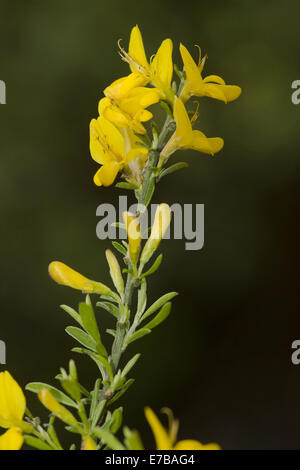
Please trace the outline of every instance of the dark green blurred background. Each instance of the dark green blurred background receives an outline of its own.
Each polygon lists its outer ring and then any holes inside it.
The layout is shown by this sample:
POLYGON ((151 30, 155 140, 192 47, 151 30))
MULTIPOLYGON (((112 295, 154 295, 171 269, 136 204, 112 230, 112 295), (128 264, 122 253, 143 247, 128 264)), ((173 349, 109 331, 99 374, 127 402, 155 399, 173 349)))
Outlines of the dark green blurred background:
MULTIPOLYGON (((190 151, 173 159, 190 161, 190 168, 163 180, 156 193, 155 202, 205 203, 205 248, 200 251, 185 251, 183 241, 164 241, 165 260, 159 273, 150 280, 151 301, 169 290, 179 291, 171 317, 151 335, 131 347, 129 354, 142 350, 143 355, 135 369, 136 382, 126 396, 125 423, 141 431, 145 444, 154 445, 143 415, 143 406, 149 404, 157 411, 163 406, 170 406, 181 420, 180 437, 219 442, 224 449, 300 449, 300 368, 291 364, 291 342, 300 337, 299 267, 300 134, 299 129, 300 106, 291 104, 291 82, 300 78, 299 21, 299 1, 209 1, 181 2, 154 0, 150 2, 88 0, 16 1, 0 0, 0 78, 7 84, 7 104, 0 106, 1 192, 1 311, 0 338, 7 343, 7 367, 23 385, 32 380, 52 381, 60 366, 67 366, 75 342, 63 332, 69 321, 59 304, 64 303, 74 306, 83 298, 80 293, 56 285, 48 278, 47 265, 53 259, 61 260, 91 277, 110 283, 103 250, 111 244, 96 239, 96 208, 100 203, 116 201, 119 193, 115 188, 99 189, 92 184, 92 177, 97 167, 89 156, 88 127, 90 119, 97 115, 97 104, 103 88, 113 80, 128 73, 128 68, 117 55, 117 40, 122 37, 126 46, 131 27, 138 23, 142 30, 148 55, 155 52, 163 38, 172 37, 177 48, 181 40, 188 48, 198 43, 209 56, 205 72, 220 74, 229 83, 242 85, 243 93, 239 100, 229 105, 206 99, 201 100, 200 117, 201 129, 211 136, 222 136, 225 140, 224 150, 213 159, 190 151)), ((90 386, 96 370, 93 364, 79 357, 77 361, 82 382, 90 386)), ((104 328, 111 324, 105 312, 99 310, 98 317, 104 328)), ((35 398, 27 393, 30 406, 37 414, 41 410, 35 398)), ((177 51, 174 56, 181 66, 177 51)))

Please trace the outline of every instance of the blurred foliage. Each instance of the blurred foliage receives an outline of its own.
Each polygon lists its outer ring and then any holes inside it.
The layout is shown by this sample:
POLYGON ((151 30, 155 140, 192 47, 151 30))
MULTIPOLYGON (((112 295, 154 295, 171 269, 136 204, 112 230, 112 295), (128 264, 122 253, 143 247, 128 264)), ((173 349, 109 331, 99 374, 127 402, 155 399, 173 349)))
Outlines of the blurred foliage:
MULTIPOLYGON (((117 77, 128 74, 128 68, 117 55, 117 40, 122 37, 126 45, 131 27, 138 22, 143 33, 147 52, 153 53, 164 37, 171 37, 178 47, 180 41, 190 48, 197 43, 209 57, 205 73, 219 73, 227 82, 243 86, 243 95, 238 101, 228 105, 203 99, 200 108, 200 128, 210 136, 222 136, 225 140, 224 150, 213 159, 190 151, 180 155, 191 167, 162 180, 154 202, 205 203, 205 248, 198 252, 184 251, 184 241, 164 242, 165 257, 160 273, 148 286, 154 298, 170 290, 180 291, 169 320, 143 341, 143 355, 136 368, 137 380, 127 396, 125 423, 139 428, 150 446, 153 440, 143 418, 143 406, 149 404, 156 410, 166 405, 174 409, 181 422, 181 436, 220 443, 223 448, 300 448, 298 425, 300 418, 300 369, 290 364, 291 342, 300 336, 299 306, 299 228, 297 212, 300 201, 299 108, 291 103, 291 82, 300 78, 300 58, 298 50, 300 5, 296 0, 259 2, 219 1, 176 2, 167 0, 116 2, 65 0, 13 2, 1 0, 0 23, 1 77, 7 84, 7 104, 0 107, 0 201, 2 225, 1 262, 1 314, 0 337, 7 342, 7 366, 22 384, 35 380, 48 381, 68 362, 73 341, 64 332, 68 317, 57 306, 62 303, 76 305, 83 296, 53 283, 48 277, 47 266, 52 259, 61 260, 88 276, 110 282, 103 251, 111 244, 96 239, 96 207, 103 202, 116 202, 121 190, 96 188, 91 182, 96 166, 88 154, 88 123, 97 114, 97 104, 104 87, 117 77)), ((77 358, 80 379, 91 387, 91 375, 97 370, 85 360, 77 358)), ((99 310, 98 320, 107 327, 110 320, 99 310)), ((41 408, 30 396, 30 406, 36 413, 41 408)), ((181 65, 176 49, 175 60, 181 65)))

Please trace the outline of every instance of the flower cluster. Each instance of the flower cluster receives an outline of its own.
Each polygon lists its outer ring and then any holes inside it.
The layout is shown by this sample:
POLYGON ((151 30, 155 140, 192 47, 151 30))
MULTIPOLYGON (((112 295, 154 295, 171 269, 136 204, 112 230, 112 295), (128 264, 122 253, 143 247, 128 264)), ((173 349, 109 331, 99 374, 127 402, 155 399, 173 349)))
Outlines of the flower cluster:
MULTIPOLYGON (((139 188, 143 182, 144 170, 150 149, 157 148, 156 138, 151 141, 144 123, 153 119, 153 113, 147 108, 159 102, 169 112, 168 131, 176 130, 168 141, 160 141, 160 155, 158 168, 160 171, 170 155, 178 149, 193 149, 212 156, 221 150, 224 143, 222 137, 209 138, 202 132, 192 128, 198 118, 195 112, 191 120, 185 105, 191 97, 210 97, 227 103, 238 98, 242 89, 235 85, 227 85, 221 77, 213 74, 203 78, 202 74, 207 56, 201 57, 201 50, 198 63, 196 63, 184 45, 180 44, 180 52, 183 63, 183 72, 179 71, 172 58, 173 44, 170 38, 162 42, 155 55, 148 59, 144 47, 142 36, 137 25, 131 30, 128 52, 119 45, 121 58, 128 63, 132 73, 115 81, 104 90, 105 97, 100 99, 98 108, 99 116, 90 122, 90 150, 92 158, 101 165, 94 177, 95 184, 99 186, 109 186, 114 182, 119 172, 135 188, 139 188), (179 77, 179 85, 173 78, 174 69, 179 77)), ((159 178, 159 172, 156 172, 155 178, 159 178)), ((152 121, 155 130, 157 125, 152 121)))
MULTIPOLYGON (((130 74, 115 81, 103 91, 105 96, 98 103, 99 116, 90 122, 90 151, 93 159, 101 165, 94 177, 97 186, 111 186, 119 172, 125 180, 116 186, 133 191, 138 203, 136 213, 125 212, 120 223, 127 232, 127 241, 113 242, 115 253, 109 249, 105 252, 113 287, 86 277, 60 261, 53 261, 49 266, 49 273, 52 279, 59 284, 82 292, 86 296, 76 309, 65 305, 61 306, 77 325, 66 327, 66 332, 78 345, 71 351, 90 357, 98 369, 93 389, 89 390, 80 383, 75 362, 70 360, 68 370, 61 368, 56 378, 61 388, 39 382, 28 383, 26 389, 34 393, 50 414, 48 422, 44 424, 28 410, 23 390, 7 371, 0 373, 0 426, 6 430, 0 437, 0 449, 20 449, 24 443, 39 450, 63 450, 62 444, 53 425, 58 418, 68 431, 81 439, 79 445, 82 450, 142 450, 144 446, 138 433, 123 425, 123 443, 116 436, 123 423, 123 407, 111 408, 135 381, 129 375, 141 354, 135 354, 123 365, 123 354, 131 344, 149 334, 170 316, 172 302, 178 292, 168 292, 148 306, 147 279, 157 271, 162 261, 162 253, 154 257, 169 227, 171 220, 171 208, 164 203, 158 205, 148 239, 143 243, 141 216, 151 200, 157 183, 165 176, 186 166, 185 161, 166 167, 169 157, 178 149, 193 149, 212 156, 223 147, 223 139, 219 137, 208 138, 203 132, 194 128, 198 115, 197 111, 192 114, 185 108, 189 98, 206 96, 226 103, 237 99, 242 90, 236 85, 226 85, 221 77, 212 75, 202 78, 206 55, 196 63, 186 48, 180 44, 183 70, 179 70, 172 58, 173 43, 170 39, 164 40, 154 56, 147 58, 139 28, 135 26, 131 32, 128 52, 119 45, 121 57, 130 66, 130 74), (103 333, 99 327, 91 295, 99 297, 95 305, 113 317, 114 326, 104 332, 114 338, 109 346, 103 339, 103 333), (153 112, 148 109, 153 105, 160 105, 166 113, 165 122, 161 128, 156 123, 153 112), (178 78, 174 80, 174 70, 178 78)), ((178 424, 169 409, 165 409, 169 419, 169 429, 165 429, 153 411, 148 406, 144 411, 159 450, 218 450, 218 444, 204 445, 196 440, 177 441, 178 424)), ((75 442, 69 449, 76 449, 75 442)))

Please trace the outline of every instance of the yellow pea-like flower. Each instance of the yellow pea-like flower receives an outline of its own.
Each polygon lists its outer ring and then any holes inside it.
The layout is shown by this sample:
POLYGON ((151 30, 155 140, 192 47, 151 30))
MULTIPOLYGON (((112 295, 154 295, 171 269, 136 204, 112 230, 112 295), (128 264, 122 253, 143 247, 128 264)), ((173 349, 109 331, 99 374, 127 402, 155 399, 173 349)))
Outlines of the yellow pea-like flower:
POLYGON ((133 214, 129 212, 123 212, 123 219, 126 226, 127 235, 129 244, 129 257, 133 265, 136 265, 139 255, 141 247, 141 237, 140 224, 138 218, 133 214))
POLYGON ((16 428, 12 428, 10 429, 0 436, 0 451, 3 450, 18 450, 22 447, 24 440, 22 433, 20 433, 16 428))
POLYGON ((135 132, 141 134, 145 134, 146 130, 142 123, 149 120, 154 116, 146 108, 158 102, 159 100, 159 93, 156 89, 152 89, 143 87, 136 87, 128 93, 125 97, 121 98, 117 101, 109 97, 102 98, 99 103, 99 115, 107 119, 119 127, 124 128, 130 128, 135 132))
POLYGON ((156 415, 150 407, 145 407, 145 415, 153 433, 156 443, 157 449, 160 450, 220 450, 220 445, 213 443, 207 444, 205 445, 198 441, 194 440, 183 440, 176 443, 177 431, 177 423, 174 423, 173 419, 170 420, 170 429, 168 430, 165 429, 156 415))
POLYGON ((188 50, 184 45, 180 44, 180 51, 184 65, 185 72, 186 76, 185 83, 180 96, 180 97, 184 103, 192 96, 205 96, 220 100, 226 103, 233 101, 239 97, 242 91, 240 87, 235 85, 226 85, 225 81, 220 77, 216 75, 209 75, 203 79, 201 74, 206 60, 205 56, 201 61, 201 51, 200 54, 198 66, 194 61, 188 50))
MULTIPOLYGON (((92 119, 90 126, 90 150, 92 158, 98 163, 102 165, 96 173, 94 177, 94 183, 98 186, 108 186, 113 183, 118 173, 134 159, 138 156, 147 153, 147 149, 142 149, 142 147, 132 146, 133 142, 128 137, 128 133, 125 129, 121 131, 114 124, 104 117, 101 116, 96 119, 92 119)), ((114 120, 119 120, 120 127, 122 124, 121 119, 126 119, 122 114, 115 112, 113 108, 110 108, 110 113, 113 113, 115 117, 110 116, 114 120)), ((108 103, 104 101, 104 112, 108 103)), ((126 126, 125 120, 122 125, 126 126)), ((139 141, 136 138, 135 142, 139 141)))
POLYGON ((108 264, 109 264, 111 277, 116 288, 119 293, 122 294, 124 293, 124 283, 122 275, 120 266, 116 257, 111 250, 107 249, 105 253, 108 264))
POLYGON ((50 263, 48 270, 50 277, 59 284, 66 286, 88 293, 93 293, 103 295, 113 295, 112 291, 108 287, 101 283, 89 279, 79 273, 63 263, 58 261, 54 261, 50 263))
POLYGON ((26 406, 26 402, 24 394, 20 386, 11 375, 8 371, 0 372, 0 427, 7 428, 14 427, 19 428, 23 427, 23 417, 25 412, 26 406))
POLYGON ((59 403, 53 396, 49 390, 45 389, 41 389, 38 394, 38 397, 42 404, 57 417, 67 424, 74 427, 78 427, 79 425, 76 419, 70 411, 59 403))
POLYGON ((156 54, 151 58, 150 62, 148 62, 145 51, 142 36, 139 28, 136 24, 132 29, 130 37, 128 53, 121 49, 121 53, 124 61, 128 62, 133 73, 138 75, 144 79, 144 85, 150 82, 159 90, 161 98, 173 102, 174 97, 174 93, 171 86, 173 73, 173 62, 172 58, 173 46, 171 39, 165 39, 161 44, 156 54))
POLYGON ((164 203, 159 205, 157 209, 155 214, 154 221, 149 238, 146 243, 142 252, 141 257, 141 266, 148 262, 154 252, 158 247, 168 228, 170 224, 171 218, 171 208, 166 204, 164 203))
POLYGON ((85 436, 87 437, 83 437, 82 444, 82 450, 89 450, 89 451, 93 450, 97 450, 97 447, 95 441, 89 436, 85 436))
POLYGON ((198 130, 193 130, 191 122, 185 107, 181 99, 175 97, 174 106, 174 117, 176 125, 176 130, 167 143, 161 153, 160 161, 162 162, 165 158, 169 156, 178 149, 193 149, 203 153, 213 155, 218 152, 223 148, 224 142, 222 138, 217 137, 211 138, 207 138, 204 133, 198 130))

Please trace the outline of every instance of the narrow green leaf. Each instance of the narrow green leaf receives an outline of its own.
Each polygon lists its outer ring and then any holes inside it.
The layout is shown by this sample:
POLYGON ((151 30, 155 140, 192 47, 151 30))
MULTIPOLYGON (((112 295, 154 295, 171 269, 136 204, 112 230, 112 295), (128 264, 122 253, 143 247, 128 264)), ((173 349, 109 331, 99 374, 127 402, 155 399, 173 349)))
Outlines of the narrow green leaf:
POLYGON ((169 174, 171 174, 184 168, 186 168, 190 165, 186 162, 179 162, 175 164, 170 166, 165 169, 159 174, 158 179, 159 181, 165 176, 169 174))
POLYGON ((92 394, 92 399, 90 409, 90 419, 92 418, 95 412, 96 407, 98 402, 101 380, 98 378, 95 382, 94 388, 92 394))
POLYGON ((137 331, 127 340, 127 344, 129 344, 138 339, 139 339, 148 334, 151 333, 151 330, 146 328, 143 328, 137 331))
POLYGON ((124 427, 123 432, 124 432, 125 442, 124 440, 127 449, 130 450, 144 450, 144 447, 141 440, 139 433, 136 431, 131 431, 128 427, 124 427))
POLYGON ((152 329, 157 326, 165 320, 169 315, 170 314, 172 305, 171 302, 169 302, 164 305, 156 316, 148 323, 143 328, 152 329))
POLYGON ((131 358, 124 368, 122 372, 122 377, 125 377, 134 366, 135 364, 138 360, 141 355, 139 352, 138 354, 137 354, 131 358))
POLYGON ((124 446, 121 443, 113 434, 108 431, 98 427, 93 430, 94 434, 97 438, 102 440, 110 449, 115 450, 126 450, 124 446))
POLYGON ((53 450, 53 448, 51 447, 46 443, 37 438, 27 435, 24 436, 24 441, 26 444, 39 450, 53 450))
POLYGON ((116 330, 112 329, 106 329, 106 332, 114 337, 116 336, 116 330))
POLYGON ((59 402, 67 406, 77 408, 77 404, 63 392, 52 386, 41 382, 32 382, 28 384, 27 384, 25 388, 29 391, 37 394, 42 389, 46 389, 51 392, 55 399, 59 402))
POLYGON ((67 313, 77 322, 82 326, 82 321, 80 316, 78 312, 74 309, 66 305, 60 305, 61 308, 67 313))
POLYGON ((145 207, 149 207, 148 206, 151 201, 155 188, 155 182, 154 178, 152 178, 148 187, 147 193, 146 194, 145 201, 144 203, 145 207))
POLYGON ((106 400, 102 400, 102 401, 98 403, 95 409, 95 411, 92 416, 92 428, 94 428, 97 424, 99 420, 104 408, 106 404, 106 400))
POLYGON ((171 292, 166 294, 161 297, 150 306, 144 314, 142 318, 142 320, 146 319, 146 318, 154 313, 167 302, 173 299, 179 293, 175 292, 171 292))
POLYGON ((173 119, 173 116, 172 111, 169 105, 166 101, 160 100, 159 103, 160 105, 165 111, 170 118, 173 119))
POLYGON ((115 241, 113 241, 112 244, 116 250, 120 252, 123 256, 126 256, 127 255, 127 251, 126 248, 119 243, 115 241))
POLYGON ((146 279, 143 279, 141 283, 141 285, 138 292, 138 299, 137 314, 136 314, 138 317, 142 315, 144 312, 146 308, 147 300, 147 296, 146 294, 147 290, 147 286, 146 279))
POLYGON ((91 336, 79 328, 70 326, 65 329, 66 333, 68 334, 79 342, 79 343, 95 352, 97 352, 97 345, 96 343, 91 336))
POLYGON ((124 182, 120 182, 115 185, 115 186, 122 189, 133 190, 139 189, 137 188, 139 187, 135 185, 130 183, 124 182))
POLYGON ((136 380, 132 379, 129 379, 123 386, 121 390, 112 397, 108 404, 110 406, 122 396, 129 388, 134 382, 136 380))
POLYGON ((140 276, 141 279, 154 273, 159 267, 162 261, 163 257, 163 256, 161 253, 156 259, 155 261, 149 270, 144 273, 140 276))
POLYGON ((83 325, 88 334, 93 338, 96 343, 97 347, 97 351, 103 356, 107 357, 107 352, 101 340, 100 332, 99 331, 94 312, 92 306, 82 302, 79 306, 79 310, 83 325))
POLYGON ((97 308, 98 307, 100 307, 107 311, 115 317, 118 318, 119 316, 119 308, 113 304, 109 302, 100 302, 102 301, 96 303, 97 308))
POLYGON ((114 434, 118 433, 117 432, 120 428, 122 424, 123 418, 123 408, 121 407, 117 408, 119 409, 114 410, 114 411, 112 415, 113 422, 110 428, 110 431, 114 434))
POLYGON ((108 361, 105 357, 101 355, 84 348, 73 348, 72 351, 82 354, 86 354, 94 360, 97 364, 100 369, 101 373, 103 369, 99 367, 99 363, 104 367, 108 374, 111 381, 113 381, 113 375, 111 367, 108 361))
POLYGON ((112 227, 121 228, 125 230, 126 230, 126 226, 125 223, 119 222, 113 222, 111 225, 112 227))

